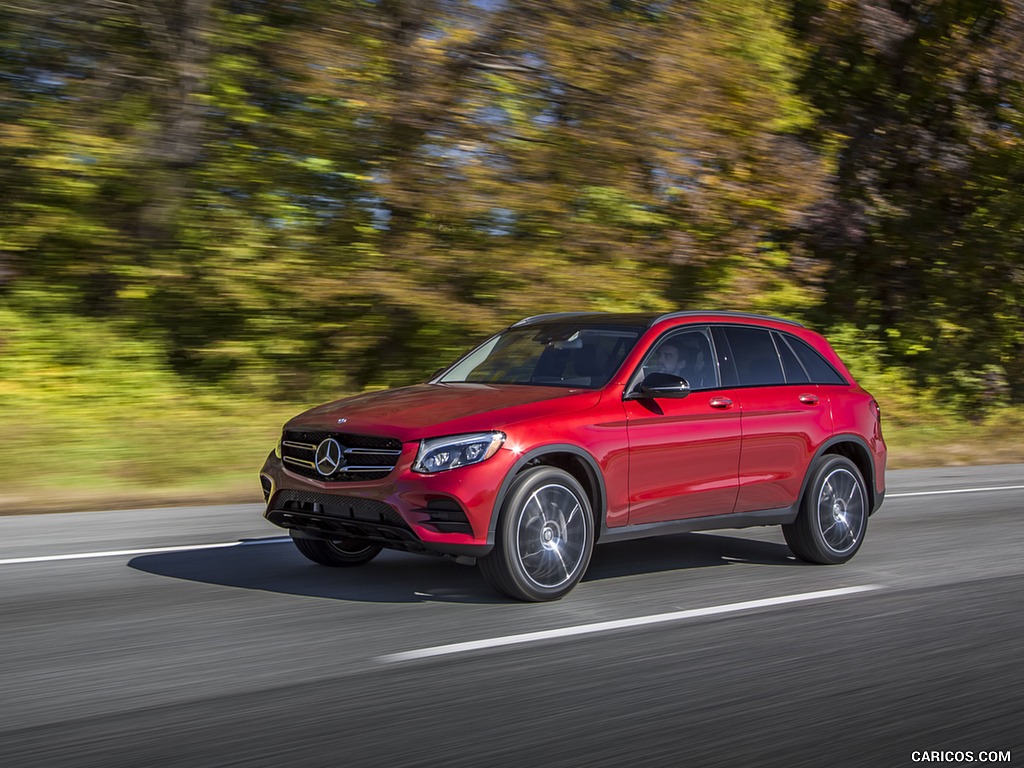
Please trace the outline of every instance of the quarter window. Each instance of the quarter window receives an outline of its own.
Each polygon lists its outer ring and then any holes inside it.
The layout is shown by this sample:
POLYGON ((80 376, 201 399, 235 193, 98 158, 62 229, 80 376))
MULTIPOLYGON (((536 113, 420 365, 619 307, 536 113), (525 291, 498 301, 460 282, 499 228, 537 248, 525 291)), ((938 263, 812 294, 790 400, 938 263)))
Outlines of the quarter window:
POLYGON ((787 383, 793 384, 800 383, 810 383, 811 379, 798 359, 795 354, 780 334, 776 333, 773 336, 782 362, 787 383))
POLYGON ((805 342, 795 337, 786 335, 785 339, 807 371, 813 383, 820 384, 830 384, 847 385, 845 379, 815 350, 805 342))

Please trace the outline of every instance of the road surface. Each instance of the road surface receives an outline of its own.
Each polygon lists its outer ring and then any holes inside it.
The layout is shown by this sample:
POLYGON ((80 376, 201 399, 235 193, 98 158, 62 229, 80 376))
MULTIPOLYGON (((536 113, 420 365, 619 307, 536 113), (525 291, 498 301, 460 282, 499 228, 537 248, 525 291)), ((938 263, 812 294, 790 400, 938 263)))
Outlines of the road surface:
POLYGON ((918 764, 921 751, 962 761, 1024 759, 1024 465, 890 472, 888 500, 870 522, 864 546, 853 562, 836 567, 802 565, 792 558, 777 528, 690 534, 598 546, 585 580, 560 603, 519 604, 495 594, 473 568, 438 559, 387 552, 363 568, 334 570, 309 564, 252 505, 4 517, 0 525, 0 766, 622 766, 902 766, 918 764))

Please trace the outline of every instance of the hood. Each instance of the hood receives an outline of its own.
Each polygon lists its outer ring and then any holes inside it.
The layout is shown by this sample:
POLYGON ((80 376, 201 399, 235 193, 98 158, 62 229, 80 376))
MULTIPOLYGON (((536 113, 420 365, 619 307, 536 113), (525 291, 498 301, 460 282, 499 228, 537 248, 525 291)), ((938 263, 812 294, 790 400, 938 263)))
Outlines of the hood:
POLYGON ((325 431, 337 431, 393 437, 406 441, 428 437, 501 428, 505 425, 531 418, 581 409, 592 406, 600 400, 600 391, 549 387, 457 383, 453 384, 425 384, 365 394, 331 402, 306 411, 288 422, 285 428, 325 431), (340 418, 347 419, 343 425, 337 424, 340 418))

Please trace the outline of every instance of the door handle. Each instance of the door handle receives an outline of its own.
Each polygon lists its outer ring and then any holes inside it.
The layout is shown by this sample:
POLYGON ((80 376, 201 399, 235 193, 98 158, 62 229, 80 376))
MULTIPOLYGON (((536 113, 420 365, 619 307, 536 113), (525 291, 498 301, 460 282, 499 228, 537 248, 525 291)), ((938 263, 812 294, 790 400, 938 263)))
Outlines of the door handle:
POLYGON ((817 395, 806 393, 808 394, 801 394, 798 398, 800 402, 806 405, 817 405, 819 402, 819 398, 817 395))
POLYGON ((720 397, 714 397, 710 399, 709 403, 711 407, 719 409, 727 409, 732 408, 733 402, 730 398, 718 396, 720 397))

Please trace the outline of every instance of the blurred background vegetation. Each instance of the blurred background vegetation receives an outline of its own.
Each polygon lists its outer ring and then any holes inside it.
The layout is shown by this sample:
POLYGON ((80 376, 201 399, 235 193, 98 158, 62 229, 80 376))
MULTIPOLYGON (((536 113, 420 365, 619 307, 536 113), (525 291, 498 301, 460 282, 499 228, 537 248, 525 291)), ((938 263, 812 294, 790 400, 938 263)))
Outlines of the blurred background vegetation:
POLYGON ((1024 3, 1019 0, 711 0, 683 2, 616 0, 1 0, 0 25, 0 508, 15 510, 217 498, 259 498, 255 473, 284 420, 306 405, 346 393, 416 382, 503 324, 539 312, 586 308, 618 311, 707 307, 762 311, 798 319, 825 333, 884 408, 893 466, 1024 458, 1024 3))

